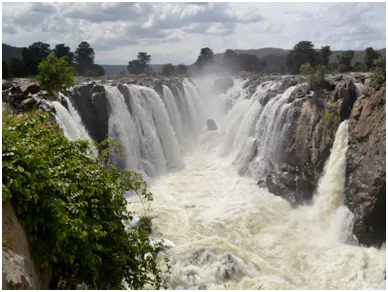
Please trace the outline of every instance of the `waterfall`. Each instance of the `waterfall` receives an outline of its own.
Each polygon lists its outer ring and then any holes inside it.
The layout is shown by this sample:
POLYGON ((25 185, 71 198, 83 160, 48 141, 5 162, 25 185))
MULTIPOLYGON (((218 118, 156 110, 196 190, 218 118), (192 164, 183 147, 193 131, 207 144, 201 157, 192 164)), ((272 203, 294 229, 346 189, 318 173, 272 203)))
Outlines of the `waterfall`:
POLYGON ((78 112, 74 107, 72 103, 68 97, 60 92, 60 96, 66 101, 69 111, 58 101, 53 101, 53 104, 57 112, 56 117, 58 123, 64 131, 65 136, 69 139, 74 141, 77 140, 85 140, 92 141, 90 136, 86 129, 78 112))

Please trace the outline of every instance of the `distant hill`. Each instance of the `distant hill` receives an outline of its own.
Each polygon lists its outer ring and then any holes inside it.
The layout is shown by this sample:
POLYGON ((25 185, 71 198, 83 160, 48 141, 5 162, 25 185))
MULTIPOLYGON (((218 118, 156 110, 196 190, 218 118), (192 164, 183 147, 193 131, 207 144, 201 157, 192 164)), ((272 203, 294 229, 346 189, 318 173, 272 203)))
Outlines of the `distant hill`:
MULTIPOLYGON (((127 73, 127 65, 100 65, 104 68, 106 77, 107 76, 112 76, 117 75, 123 72, 127 73)), ((150 65, 154 72, 160 73, 163 65, 159 64, 150 64, 150 65)))
MULTIPOLYGON (((285 66, 287 56, 290 50, 287 50, 279 48, 272 48, 268 47, 268 48, 255 49, 243 50, 233 50, 238 54, 252 54, 257 56, 261 60, 265 60, 267 65, 271 69, 279 69, 283 66, 285 66)), ((352 64, 359 62, 364 63, 365 50, 359 51, 355 50, 354 58, 352 60, 352 64)), ((331 51, 333 52, 330 59, 330 63, 336 62, 337 60, 336 56, 341 54, 346 51, 331 51)), ((214 55, 214 59, 216 63, 221 64, 223 57, 224 53, 218 53, 214 55)), ((381 53, 385 58, 386 54, 386 48, 380 50, 376 50, 381 53)), ((319 51, 319 49, 316 50, 319 51)))
POLYGON ((9 66, 11 58, 15 58, 21 60, 22 58, 22 48, 16 47, 15 47, 2 43, 2 60, 5 60, 9 66))

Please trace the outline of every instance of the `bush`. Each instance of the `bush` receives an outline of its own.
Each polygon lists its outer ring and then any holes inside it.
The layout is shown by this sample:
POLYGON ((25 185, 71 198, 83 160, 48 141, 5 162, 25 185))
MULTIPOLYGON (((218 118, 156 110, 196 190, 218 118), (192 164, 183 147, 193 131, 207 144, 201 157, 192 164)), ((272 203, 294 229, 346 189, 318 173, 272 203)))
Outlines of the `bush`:
POLYGON ((68 86, 73 86, 75 82, 74 79, 73 67, 69 66, 67 60, 67 56, 56 58, 54 53, 51 52, 38 66, 39 74, 36 79, 38 80, 42 89, 48 91, 50 95, 55 96, 60 90, 64 90, 68 86))
POLYGON ((111 165, 104 165, 102 161, 106 161, 108 150, 104 150, 102 156, 97 160, 92 159, 90 143, 86 141, 68 141, 56 124, 49 122, 47 116, 36 112, 17 117, 3 110, 3 130, 2 157, 3 185, 2 190, 3 200, 11 200, 21 223, 26 228, 31 244, 31 255, 42 268, 52 265, 53 271, 52 287, 56 288, 58 281, 65 281, 67 289, 74 289, 78 284, 85 283, 89 289, 117 289, 124 288, 122 282, 126 281, 131 289, 140 289, 150 286, 156 289, 166 287, 166 279, 156 262, 157 250, 165 250, 163 243, 151 243, 146 231, 138 227, 125 227, 124 223, 132 220, 133 213, 128 211, 124 193, 128 191, 136 193, 143 198, 152 199, 151 194, 147 192, 145 183, 139 174, 128 172, 121 172, 111 165))
POLYGON ((325 75, 328 71, 326 67, 322 65, 317 65, 315 69, 309 64, 311 63, 306 63, 301 66, 300 71, 302 76, 299 80, 300 83, 304 82, 308 83, 311 90, 318 90, 324 88, 325 84, 325 75))
POLYGON ((374 68, 373 75, 371 79, 371 85, 375 87, 382 84, 386 81, 386 60, 383 58, 381 57, 375 60, 374 61, 374 68))

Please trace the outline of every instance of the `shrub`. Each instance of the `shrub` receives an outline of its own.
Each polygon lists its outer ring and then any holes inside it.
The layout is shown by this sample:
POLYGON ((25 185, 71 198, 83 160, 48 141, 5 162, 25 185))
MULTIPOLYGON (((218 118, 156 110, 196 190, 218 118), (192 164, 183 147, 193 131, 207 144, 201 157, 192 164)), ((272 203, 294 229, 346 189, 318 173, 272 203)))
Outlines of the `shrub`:
POLYGON ((75 82, 74 79, 73 67, 69 66, 67 60, 67 55, 60 58, 56 58, 54 53, 50 52, 46 59, 42 60, 38 66, 39 74, 36 79, 38 80, 42 89, 48 91, 50 95, 55 96, 60 90, 64 90, 68 86, 73 86, 75 82))
POLYGON ((133 192, 146 199, 151 199, 152 195, 146 191, 146 184, 139 174, 131 172, 121 172, 111 165, 103 165, 109 150, 104 150, 101 157, 96 160, 92 159, 90 143, 86 141, 68 141, 56 124, 50 123, 47 116, 35 112, 16 117, 3 110, 2 146, 3 200, 11 200, 21 223, 27 229, 31 245, 31 255, 42 268, 52 265, 53 271, 52 287, 56 287, 59 281, 68 283, 66 288, 73 289, 79 284, 84 283, 90 289, 117 289, 124 288, 122 282, 126 281, 131 289, 140 289, 151 286, 156 289, 166 287, 166 279, 156 261, 157 251, 166 249, 163 243, 151 243, 146 231, 138 227, 126 227, 124 223, 132 220, 133 213, 127 210, 127 202, 124 196, 124 192, 133 192))
POLYGON ((374 68, 373 75, 371 79, 371 85, 375 87, 382 84, 386 81, 386 60, 383 58, 381 57, 375 60, 374 61, 374 68))
POLYGON ((317 65, 315 69, 309 64, 311 63, 306 63, 301 66, 300 71, 302 76, 299 80, 300 83, 304 82, 308 83, 311 90, 317 90, 323 88, 325 84, 325 75, 328 71, 326 67, 322 65, 317 65))

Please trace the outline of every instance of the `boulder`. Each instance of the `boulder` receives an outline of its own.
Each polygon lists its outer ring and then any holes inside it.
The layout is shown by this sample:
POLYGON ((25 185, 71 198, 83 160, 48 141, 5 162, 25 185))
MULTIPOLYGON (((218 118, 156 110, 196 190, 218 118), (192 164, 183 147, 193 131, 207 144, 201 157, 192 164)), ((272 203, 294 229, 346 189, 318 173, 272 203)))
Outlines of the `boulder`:
POLYGON ((2 89, 3 91, 9 89, 13 86, 13 83, 9 82, 5 80, 3 80, 2 83, 2 89))
POLYGON ((29 93, 33 94, 37 94, 41 89, 39 85, 35 84, 32 84, 28 86, 23 92, 23 94, 27 96, 29 93))
POLYGON ((216 123, 215 123, 213 119, 208 119, 206 123, 207 123, 208 131, 216 131, 217 129, 216 123))

